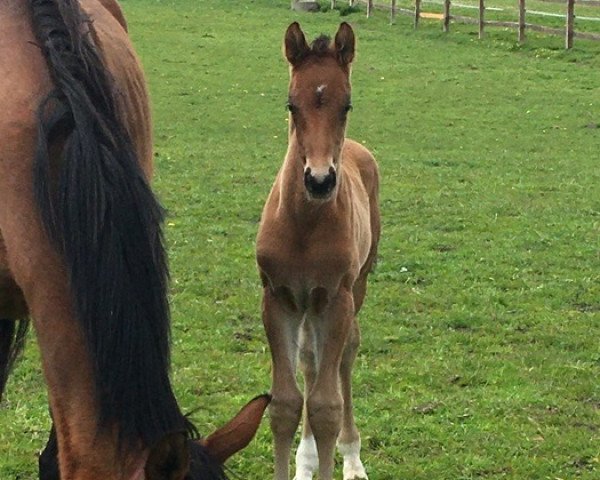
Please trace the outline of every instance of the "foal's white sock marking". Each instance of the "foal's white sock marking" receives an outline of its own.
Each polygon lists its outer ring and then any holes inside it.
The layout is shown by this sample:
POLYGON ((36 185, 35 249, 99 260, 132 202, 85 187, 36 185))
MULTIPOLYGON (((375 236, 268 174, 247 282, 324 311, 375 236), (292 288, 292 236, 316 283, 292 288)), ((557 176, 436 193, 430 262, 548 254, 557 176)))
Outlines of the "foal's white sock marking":
POLYGON ((361 443, 359 439, 358 441, 346 444, 338 443, 338 449, 343 458, 343 476, 344 480, 349 480, 368 479, 365 469, 360 459, 361 443))
POLYGON ((306 437, 302 436, 296 455, 296 475, 294 480, 312 480, 314 473, 318 470, 319 464, 316 443, 313 435, 306 437))

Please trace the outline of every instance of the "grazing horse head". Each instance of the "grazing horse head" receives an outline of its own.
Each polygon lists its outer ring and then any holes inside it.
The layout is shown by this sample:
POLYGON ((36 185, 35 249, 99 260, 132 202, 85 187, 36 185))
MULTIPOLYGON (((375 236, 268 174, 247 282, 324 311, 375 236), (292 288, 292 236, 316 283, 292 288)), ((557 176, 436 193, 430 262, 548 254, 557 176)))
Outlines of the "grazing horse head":
POLYGON ((290 79, 288 101, 287 105, 290 112, 290 134, 294 134, 304 171, 304 183, 308 197, 317 200, 327 200, 333 196, 339 183, 341 153, 344 142, 347 116, 352 107, 351 99, 350 68, 354 56, 355 40, 352 28, 346 23, 341 24, 333 42, 326 36, 320 36, 309 46, 299 24, 294 22, 287 29, 284 42, 285 55, 290 65, 290 79))
POLYGON ((225 425, 210 435, 199 440, 186 439, 180 435, 173 437, 167 436, 152 449, 145 466, 145 480, 206 480, 223 478, 222 473, 222 466, 228 458, 245 447, 255 435, 265 410, 270 401, 270 395, 262 395, 254 399, 241 409, 239 413, 225 425), (165 465, 171 466, 171 472, 165 477, 165 465))
MULTIPOLYGON (((251 401, 239 411, 237 415, 224 426, 208 436, 197 440, 191 439, 180 433, 167 434, 156 443, 138 465, 130 480, 219 480, 224 478, 222 466, 231 456, 246 447, 255 434, 261 421, 264 412, 270 401, 270 395, 261 395, 251 401)), ((40 480, 60 480, 57 454, 58 448, 56 431, 53 427, 47 446, 39 457, 39 472, 40 480)))

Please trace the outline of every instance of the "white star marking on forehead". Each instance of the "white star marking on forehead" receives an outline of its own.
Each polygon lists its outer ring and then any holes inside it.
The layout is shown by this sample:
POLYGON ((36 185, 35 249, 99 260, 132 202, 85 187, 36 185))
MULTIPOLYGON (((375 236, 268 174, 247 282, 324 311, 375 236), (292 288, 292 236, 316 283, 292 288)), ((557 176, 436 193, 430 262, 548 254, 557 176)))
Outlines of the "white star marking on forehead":
POLYGON ((324 91, 327 85, 323 84, 321 85, 319 85, 316 90, 317 95, 321 95, 324 91))

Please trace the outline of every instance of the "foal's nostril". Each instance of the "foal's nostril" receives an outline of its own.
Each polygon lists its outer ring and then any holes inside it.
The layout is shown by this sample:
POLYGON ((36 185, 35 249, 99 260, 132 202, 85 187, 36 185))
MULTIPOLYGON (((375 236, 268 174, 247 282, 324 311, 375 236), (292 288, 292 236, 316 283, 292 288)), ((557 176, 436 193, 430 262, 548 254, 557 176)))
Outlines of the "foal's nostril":
POLYGON ((329 174, 327 178, 328 180, 331 184, 331 188, 335 187, 336 183, 336 172, 334 168, 332 167, 330 167, 329 174))
POLYGON ((312 175, 310 168, 305 169, 304 180, 305 186, 310 194, 315 197, 326 197, 335 188, 336 182, 336 171, 332 166, 327 175, 318 178, 312 175))

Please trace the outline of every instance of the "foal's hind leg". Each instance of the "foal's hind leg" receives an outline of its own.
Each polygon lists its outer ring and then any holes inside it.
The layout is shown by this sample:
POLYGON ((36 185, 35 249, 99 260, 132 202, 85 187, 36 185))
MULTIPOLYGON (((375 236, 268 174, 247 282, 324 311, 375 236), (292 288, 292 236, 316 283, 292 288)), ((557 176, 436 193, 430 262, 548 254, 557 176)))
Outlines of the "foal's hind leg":
POLYGON ((342 428, 338 441, 338 450, 342 454, 344 463, 343 470, 343 476, 344 480, 366 479, 368 478, 360 457, 361 442, 359 432, 356 426, 353 413, 352 390, 352 370, 360 342, 360 332, 357 320, 354 318, 350 334, 345 348, 340 367, 340 373, 344 406, 343 409, 343 421, 342 428))
MULTIPOLYGON (((368 478, 360 457, 361 444, 360 435, 355 423, 353 410, 352 391, 352 371, 360 343, 360 328, 355 315, 340 366, 340 373, 344 403, 343 420, 342 430, 338 439, 338 450, 342 454, 344 462, 343 474, 345 480, 364 479, 368 478)), ((362 306, 366 294, 367 284, 367 277, 371 269, 375 256, 376 248, 374 248, 353 288, 353 296, 356 315, 362 306)))

